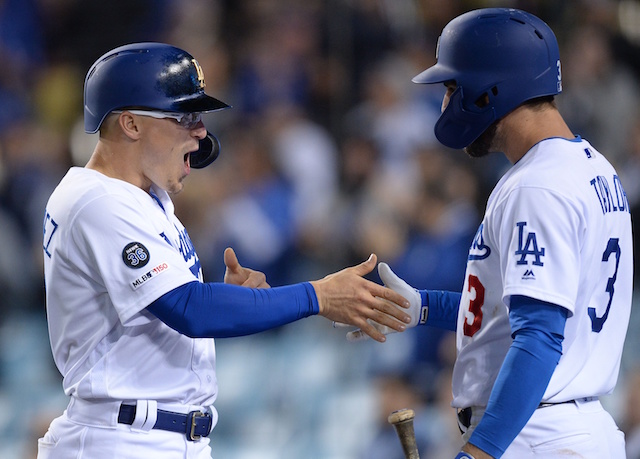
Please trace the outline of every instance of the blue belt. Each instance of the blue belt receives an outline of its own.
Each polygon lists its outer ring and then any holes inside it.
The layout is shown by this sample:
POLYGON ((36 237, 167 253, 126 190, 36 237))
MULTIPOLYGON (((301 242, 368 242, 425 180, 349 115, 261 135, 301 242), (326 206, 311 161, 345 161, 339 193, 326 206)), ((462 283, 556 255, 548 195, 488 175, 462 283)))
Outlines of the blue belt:
MULTIPOLYGON (((156 429, 186 434, 188 441, 197 441, 202 437, 206 437, 211 433, 212 427, 212 418, 210 413, 206 413, 199 411, 192 411, 186 414, 179 413, 162 410, 157 410, 157 419, 152 429, 156 429)), ((131 405, 121 404, 118 416, 118 423, 132 425, 135 419, 136 409, 136 405, 131 405)))

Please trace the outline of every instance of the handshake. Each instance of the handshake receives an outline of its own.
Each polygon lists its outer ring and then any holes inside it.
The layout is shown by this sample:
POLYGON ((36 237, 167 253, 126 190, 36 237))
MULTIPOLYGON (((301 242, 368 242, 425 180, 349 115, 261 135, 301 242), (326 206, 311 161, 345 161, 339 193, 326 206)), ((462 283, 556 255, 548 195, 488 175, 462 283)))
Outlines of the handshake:
MULTIPOLYGON (((407 324, 408 328, 414 327, 419 324, 425 324, 428 314, 428 307, 422 305, 422 301, 420 293, 399 277, 392 271, 388 264, 381 262, 378 265, 378 273, 385 286, 400 294, 411 303, 407 312, 411 317, 411 322, 407 324)), ((347 340, 353 342, 365 340, 369 338, 362 330, 358 329, 347 332, 346 336, 347 340)), ((370 320, 368 321, 383 334, 386 335, 397 331, 389 327, 370 320)), ((349 325, 338 322, 334 322, 334 327, 349 327, 349 325)))

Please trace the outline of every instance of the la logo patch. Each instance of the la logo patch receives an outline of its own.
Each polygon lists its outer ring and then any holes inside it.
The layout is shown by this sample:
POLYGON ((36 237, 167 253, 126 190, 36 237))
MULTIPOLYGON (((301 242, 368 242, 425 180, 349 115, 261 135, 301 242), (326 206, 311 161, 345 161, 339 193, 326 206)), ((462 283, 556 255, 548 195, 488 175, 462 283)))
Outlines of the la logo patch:
POLYGON ((537 238, 535 232, 530 232, 525 230, 526 222, 517 222, 516 225, 518 228, 518 248, 515 252, 515 255, 521 257, 516 261, 517 265, 528 265, 528 261, 527 257, 533 256, 532 265, 539 266, 543 266, 543 263, 541 259, 545 254, 545 248, 538 246, 537 238))

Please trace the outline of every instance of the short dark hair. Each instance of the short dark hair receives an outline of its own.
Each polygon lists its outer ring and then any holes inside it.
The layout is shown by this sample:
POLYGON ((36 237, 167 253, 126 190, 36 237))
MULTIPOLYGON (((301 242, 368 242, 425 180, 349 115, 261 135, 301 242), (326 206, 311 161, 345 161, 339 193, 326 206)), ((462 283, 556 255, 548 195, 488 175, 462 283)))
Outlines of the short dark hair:
POLYGON ((522 105, 530 108, 534 110, 540 109, 549 104, 553 107, 557 109, 557 106, 555 100, 555 98, 552 94, 547 96, 543 96, 535 98, 525 101, 522 105))

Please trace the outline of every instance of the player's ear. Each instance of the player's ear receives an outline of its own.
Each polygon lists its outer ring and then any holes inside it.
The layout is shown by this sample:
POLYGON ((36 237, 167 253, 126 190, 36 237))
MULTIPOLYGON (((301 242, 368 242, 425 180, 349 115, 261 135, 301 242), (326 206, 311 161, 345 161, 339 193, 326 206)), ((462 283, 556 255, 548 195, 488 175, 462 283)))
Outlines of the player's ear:
POLYGON ((117 122, 124 134, 128 137, 132 139, 139 139, 141 131, 140 119, 129 112, 125 111, 118 115, 117 122))

